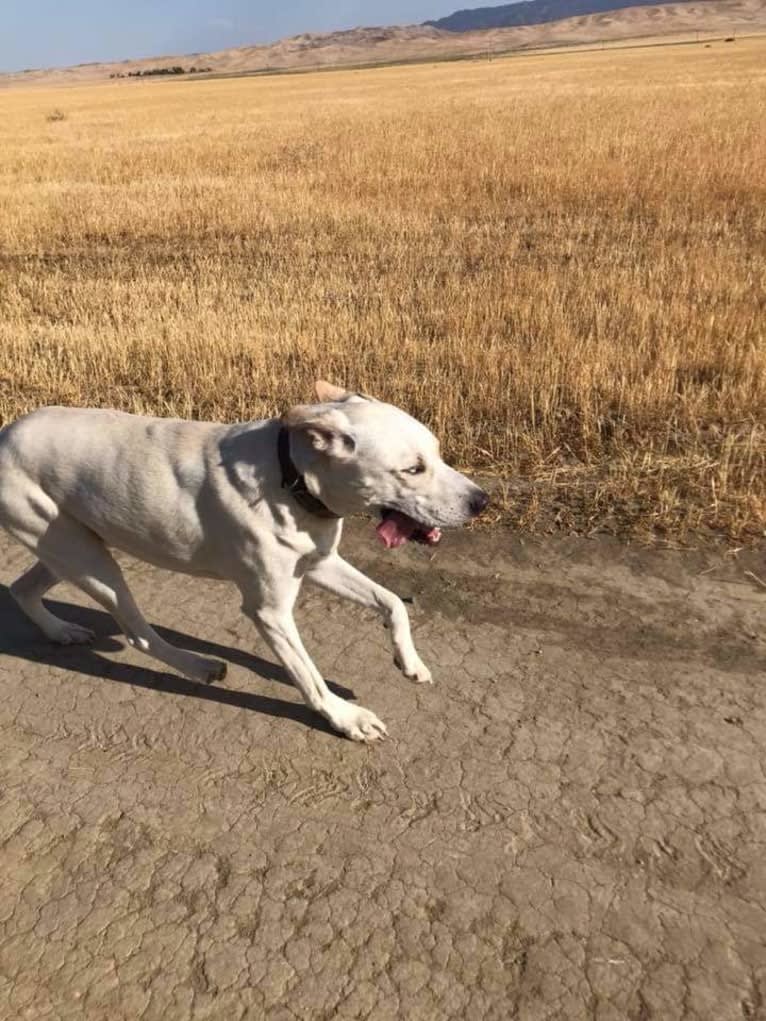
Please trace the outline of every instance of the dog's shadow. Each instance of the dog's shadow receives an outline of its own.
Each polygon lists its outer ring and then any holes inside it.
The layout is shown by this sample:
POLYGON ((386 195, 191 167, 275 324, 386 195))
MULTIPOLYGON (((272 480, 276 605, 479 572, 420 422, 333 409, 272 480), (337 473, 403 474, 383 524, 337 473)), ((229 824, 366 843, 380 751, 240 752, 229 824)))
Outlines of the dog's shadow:
MULTIPOLYGON (((124 645, 119 627, 109 614, 89 607, 45 599, 46 605, 55 615, 93 630, 97 636, 92 644, 62 647, 49 642, 19 608, 5 585, 0 585, 0 654, 40 664, 56 666, 100 679, 218 703, 275 717, 289 719, 319 731, 334 733, 325 720, 304 705, 264 695, 193 682, 180 676, 151 668, 154 661, 148 658, 146 667, 107 658, 99 653, 122 650, 124 645)), ((250 670, 263 679, 294 687, 281 667, 241 649, 204 640, 156 625, 155 630, 168 642, 189 651, 215 657, 250 670)), ((355 699, 353 691, 328 681, 328 687, 342 698, 355 699)))

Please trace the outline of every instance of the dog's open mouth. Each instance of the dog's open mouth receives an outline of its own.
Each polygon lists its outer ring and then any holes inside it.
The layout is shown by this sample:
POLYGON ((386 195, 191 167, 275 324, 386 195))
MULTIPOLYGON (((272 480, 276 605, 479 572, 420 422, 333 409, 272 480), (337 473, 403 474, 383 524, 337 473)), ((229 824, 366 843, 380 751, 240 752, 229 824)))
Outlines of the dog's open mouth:
POLYGON ((434 546, 440 542, 442 534, 440 528, 424 526, 404 513, 392 509, 384 508, 381 513, 382 519, 376 530, 381 543, 388 549, 392 549, 400 547, 410 540, 426 545, 434 546))

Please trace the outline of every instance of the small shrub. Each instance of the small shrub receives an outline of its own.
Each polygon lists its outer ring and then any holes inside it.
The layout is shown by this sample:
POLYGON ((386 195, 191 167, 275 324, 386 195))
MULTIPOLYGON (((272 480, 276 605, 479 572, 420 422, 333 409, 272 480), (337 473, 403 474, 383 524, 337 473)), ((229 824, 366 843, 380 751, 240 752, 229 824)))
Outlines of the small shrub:
POLYGON ((64 121, 66 118, 66 114, 61 110, 57 108, 49 112, 46 116, 46 120, 49 122, 55 122, 64 121))

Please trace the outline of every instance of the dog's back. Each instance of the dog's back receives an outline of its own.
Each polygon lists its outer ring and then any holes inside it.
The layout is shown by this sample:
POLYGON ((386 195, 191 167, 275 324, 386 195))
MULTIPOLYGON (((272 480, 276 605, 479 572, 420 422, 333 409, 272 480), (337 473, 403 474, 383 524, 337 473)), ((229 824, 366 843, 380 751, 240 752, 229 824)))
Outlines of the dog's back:
POLYGON ((49 407, 35 411, 6 427, 0 434, 0 524, 19 537, 31 530, 39 532, 63 513, 85 525, 109 544, 145 557, 147 537, 153 546, 194 548, 198 526, 195 504, 206 479, 206 453, 223 427, 212 424, 147 418, 110 410, 49 407))

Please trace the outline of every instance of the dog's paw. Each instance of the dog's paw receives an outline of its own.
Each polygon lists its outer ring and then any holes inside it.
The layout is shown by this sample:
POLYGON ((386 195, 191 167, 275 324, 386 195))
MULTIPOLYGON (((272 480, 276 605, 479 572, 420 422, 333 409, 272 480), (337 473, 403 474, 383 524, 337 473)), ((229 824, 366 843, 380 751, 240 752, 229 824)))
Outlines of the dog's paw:
POLYGON ((213 659, 202 659, 199 672, 195 679, 205 684, 212 684, 221 681, 226 677, 227 671, 227 663, 213 659))
POLYGON ((418 684, 433 684, 433 678, 430 671, 416 654, 405 663, 398 654, 394 656, 394 662, 398 669, 410 680, 418 684))
POLYGON ((64 646, 90 644, 95 638, 95 633, 90 629, 71 622, 59 621, 54 628, 52 627, 46 636, 53 642, 64 646))
POLYGON ((369 743, 379 741, 387 736, 387 729, 385 725, 374 713, 362 707, 357 707, 340 699, 336 700, 325 714, 332 727, 353 741, 369 743))

